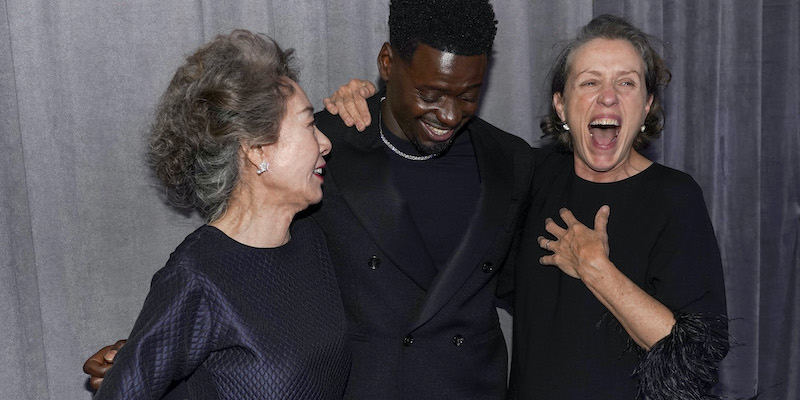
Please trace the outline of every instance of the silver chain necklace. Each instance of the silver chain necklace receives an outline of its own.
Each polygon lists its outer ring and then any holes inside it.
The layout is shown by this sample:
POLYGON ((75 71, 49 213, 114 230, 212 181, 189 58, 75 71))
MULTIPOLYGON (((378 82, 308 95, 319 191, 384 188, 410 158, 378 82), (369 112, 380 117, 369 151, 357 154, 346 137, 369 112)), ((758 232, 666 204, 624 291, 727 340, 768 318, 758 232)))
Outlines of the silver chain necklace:
MULTIPOLYGON (((400 156, 406 159, 414 161, 423 161, 428 160, 438 155, 438 153, 421 156, 417 156, 408 154, 398 149, 392 144, 388 141, 383 132, 382 127, 382 109, 379 113, 379 128, 380 136, 383 142, 391 151, 400 156)), ((385 97, 381 98, 381 104, 385 98, 385 97)))

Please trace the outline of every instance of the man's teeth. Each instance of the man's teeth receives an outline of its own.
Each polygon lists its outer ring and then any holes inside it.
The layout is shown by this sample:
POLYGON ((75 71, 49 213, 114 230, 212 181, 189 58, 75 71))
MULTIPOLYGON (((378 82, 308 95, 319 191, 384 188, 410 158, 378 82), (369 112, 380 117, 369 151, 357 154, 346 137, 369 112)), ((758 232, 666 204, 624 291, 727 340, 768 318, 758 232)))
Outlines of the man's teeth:
POLYGON ((443 129, 437 128, 428 124, 425 124, 428 129, 435 135, 440 136, 442 136, 450 132, 450 129, 443 129))

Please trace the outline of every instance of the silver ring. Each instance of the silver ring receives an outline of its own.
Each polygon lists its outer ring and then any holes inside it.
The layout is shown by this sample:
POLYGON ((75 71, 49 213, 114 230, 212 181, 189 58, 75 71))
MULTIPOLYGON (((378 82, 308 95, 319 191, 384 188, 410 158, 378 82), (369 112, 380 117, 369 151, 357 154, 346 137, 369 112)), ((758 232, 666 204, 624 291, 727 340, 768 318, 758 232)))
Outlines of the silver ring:
POLYGON ((551 241, 552 240, 547 240, 546 245, 545 243, 545 248, 548 252, 549 250, 549 244, 551 241))

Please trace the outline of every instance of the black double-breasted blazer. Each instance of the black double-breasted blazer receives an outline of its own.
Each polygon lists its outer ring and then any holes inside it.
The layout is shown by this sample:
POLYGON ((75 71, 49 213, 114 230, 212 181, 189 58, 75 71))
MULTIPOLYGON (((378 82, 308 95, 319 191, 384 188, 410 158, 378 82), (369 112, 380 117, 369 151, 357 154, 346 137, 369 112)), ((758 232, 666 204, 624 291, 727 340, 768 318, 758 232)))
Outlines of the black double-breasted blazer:
MULTIPOLYGON (((460 134, 469 134, 474 147, 481 181, 478 204, 464 237, 447 263, 431 282, 419 271, 436 271, 409 211, 391 178, 389 161, 375 122, 364 133, 345 126, 338 117, 323 111, 316 115, 318 127, 331 139, 333 146, 327 162, 323 201, 310 212, 311 217, 323 228, 340 285, 347 317, 353 361, 345 399, 500 399, 505 397, 507 354, 495 307, 497 276, 505 261, 518 230, 520 213, 526 201, 532 173, 532 150, 524 141, 474 117, 460 134)), ((373 122, 379 121, 379 95, 368 100, 373 122)))

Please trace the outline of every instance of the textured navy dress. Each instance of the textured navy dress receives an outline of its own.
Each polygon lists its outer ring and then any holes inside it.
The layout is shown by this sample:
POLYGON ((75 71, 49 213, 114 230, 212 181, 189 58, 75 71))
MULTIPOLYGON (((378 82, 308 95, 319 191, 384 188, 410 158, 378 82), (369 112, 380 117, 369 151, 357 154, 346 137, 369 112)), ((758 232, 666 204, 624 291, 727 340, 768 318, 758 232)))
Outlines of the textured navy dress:
POLYGON ((327 248, 320 229, 311 221, 301 220, 294 223, 291 230, 292 238, 286 245, 272 249, 254 248, 238 243, 214 227, 204 225, 189 235, 171 256, 165 267, 154 275, 150 291, 127 343, 115 358, 114 366, 104 380, 95 399, 119 399, 160 398, 174 382, 183 381, 191 399, 341 399, 349 371, 350 359, 343 306, 327 248))

